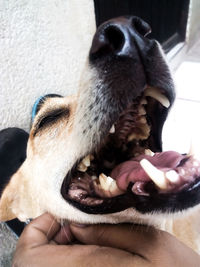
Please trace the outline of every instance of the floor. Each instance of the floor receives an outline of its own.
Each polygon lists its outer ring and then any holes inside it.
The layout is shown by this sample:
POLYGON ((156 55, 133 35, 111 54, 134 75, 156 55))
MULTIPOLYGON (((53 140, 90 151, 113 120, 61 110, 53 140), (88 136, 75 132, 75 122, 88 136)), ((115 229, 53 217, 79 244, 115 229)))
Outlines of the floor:
POLYGON ((11 261, 14 249, 15 249, 16 244, 17 240, 17 236, 10 230, 6 224, 2 223, 0 223, 0 267, 7 267, 11 266, 11 261))
MULTIPOLYGON (((193 145, 193 150, 200 145, 197 137, 200 132, 200 123, 198 123, 198 119, 200 112, 200 38, 187 55, 184 62, 179 67, 174 75, 174 79, 176 84, 177 92, 177 98, 173 107, 170 113, 167 121, 164 127, 163 134, 163 148, 166 152, 166 150, 175 150, 181 153, 186 153, 190 150, 191 142, 193 145)), ((12 254, 16 244, 17 240, 16 236, 4 223, 0 223, 0 267, 7 267, 11 266, 11 262, 12 254)))
POLYGON ((174 78, 176 86, 177 97, 173 107, 172 108, 167 121, 164 127, 163 134, 163 150, 175 150, 181 153, 186 153, 190 151, 192 143, 193 149, 194 149, 200 145, 197 137, 200 135, 200 123, 198 123, 200 111, 200 38, 192 48, 187 54, 185 59, 174 74, 174 78))

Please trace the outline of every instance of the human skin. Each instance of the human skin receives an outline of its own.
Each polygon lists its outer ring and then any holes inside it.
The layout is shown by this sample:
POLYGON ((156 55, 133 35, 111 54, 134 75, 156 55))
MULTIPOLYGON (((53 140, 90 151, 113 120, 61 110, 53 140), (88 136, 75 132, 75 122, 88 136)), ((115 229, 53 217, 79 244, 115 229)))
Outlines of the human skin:
POLYGON ((24 230, 18 242, 13 261, 13 267, 25 267, 29 266, 46 267, 66 267, 84 267, 96 266, 94 267, 130 266, 155 267, 160 266, 187 267, 189 266, 196 267, 200 266, 200 256, 191 249, 166 232, 158 230, 152 227, 142 226, 130 224, 112 225, 96 225, 90 226, 71 224, 62 227, 54 218, 51 214, 45 213, 31 222, 24 230))

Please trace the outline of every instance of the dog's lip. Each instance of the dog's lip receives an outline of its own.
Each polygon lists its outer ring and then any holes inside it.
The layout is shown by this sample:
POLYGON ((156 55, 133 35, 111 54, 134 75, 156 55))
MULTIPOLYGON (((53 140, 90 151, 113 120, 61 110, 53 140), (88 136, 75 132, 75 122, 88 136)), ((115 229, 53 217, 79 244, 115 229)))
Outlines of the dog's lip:
MULTIPOLYGON (((72 198, 68 195, 68 191, 72 176, 70 175, 76 170, 78 165, 84 157, 77 160, 70 171, 69 171, 64 179, 61 189, 61 194, 65 200, 82 211, 87 213, 96 214, 103 214, 119 212, 129 208, 134 208, 141 212, 148 212, 161 210, 164 211, 172 211, 179 210, 193 206, 193 203, 197 203, 197 200, 192 196, 192 192, 196 192, 200 186, 200 182, 197 178, 194 182, 184 185, 179 192, 165 192, 157 190, 149 178, 146 185, 145 186, 154 193, 145 195, 144 192, 140 195, 141 194, 134 193, 133 188, 135 180, 130 180, 128 188, 120 187, 126 192, 119 195, 109 198, 96 198, 93 205, 84 204, 77 200, 72 198), (190 202, 184 201, 185 193, 187 193, 193 200, 193 202, 189 201, 190 202), (179 203, 176 203, 176 207, 173 207, 173 203, 170 199, 176 200, 179 203), (184 203, 182 206, 182 202, 184 203)), ((160 150, 160 146, 155 144, 154 140, 151 139, 152 135, 150 135, 150 148, 155 152, 160 150)), ((160 111, 166 112, 169 108, 163 107, 159 102, 155 101, 156 105, 158 106, 160 111)), ((157 128, 161 134, 161 128, 156 126, 154 130, 154 135, 157 134, 157 128)), ((150 100, 151 105, 149 106, 154 106, 154 100, 152 97, 150 100)), ((111 121, 111 125, 109 125, 108 130, 114 124, 111 121)), ((112 176, 119 182, 120 178, 112 176)), ((167 95, 163 89, 161 94, 167 95)), ((156 121, 151 122, 156 125, 156 121)), ((164 121, 161 121, 161 126, 164 121)), ((169 99, 170 105, 171 103, 169 99)), ((153 112, 155 113, 155 109, 153 112)))
MULTIPOLYGON (((161 191, 156 189, 152 182, 149 182, 145 185, 153 192, 148 195, 143 195, 135 194, 133 191, 134 182, 130 182, 126 192, 120 195, 110 198, 96 199, 96 203, 93 203, 93 205, 86 205, 74 199, 70 198, 66 189, 66 182, 70 180, 67 179, 66 178, 62 188, 62 194, 65 200, 80 210, 87 213, 92 214, 105 214, 119 212, 129 208, 134 208, 139 211, 143 213, 155 211, 159 212, 159 210, 163 212, 173 212, 182 210, 197 205, 198 201, 196 194, 200 188, 200 178, 198 175, 193 181, 183 184, 183 185, 178 192, 173 190, 169 192, 161 191), (176 205, 174 207, 173 202, 175 201, 176 205)), ((189 159, 187 155, 183 155, 181 159, 177 159, 176 165, 173 161, 173 168, 181 167, 186 161, 187 163, 189 159)), ((191 156, 189 157, 197 163, 196 159, 191 156)), ((165 153, 170 153, 168 152, 162 152, 165 153)))
POLYGON ((199 202, 197 195, 200 189, 200 177, 195 182, 189 185, 177 194, 175 193, 166 194, 156 193, 152 195, 146 196, 136 195, 132 193, 131 189, 132 185, 130 184, 129 188, 125 194, 114 197, 110 199, 104 199, 102 203, 94 206, 90 206, 84 205, 77 201, 71 199, 67 197, 65 198, 67 202, 76 208, 86 213, 91 214, 109 214, 123 211, 129 208, 133 208, 142 213, 150 213, 155 212, 159 213, 159 212, 163 213, 178 212, 183 210, 189 208, 196 206, 199 202), (176 205, 173 204, 176 203, 176 205))

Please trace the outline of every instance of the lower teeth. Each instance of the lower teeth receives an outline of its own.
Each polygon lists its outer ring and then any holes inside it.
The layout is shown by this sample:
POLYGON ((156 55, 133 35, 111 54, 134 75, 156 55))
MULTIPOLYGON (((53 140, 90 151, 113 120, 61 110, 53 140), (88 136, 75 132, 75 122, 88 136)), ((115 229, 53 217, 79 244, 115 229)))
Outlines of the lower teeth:
POLYGON ((99 180, 101 188, 104 191, 105 195, 112 197, 123 193, 124 192, 120 190, 117 185, 116 181, 110 177, 105 175, 105 173, 104 175, 103 173, 99 175, 99 180))

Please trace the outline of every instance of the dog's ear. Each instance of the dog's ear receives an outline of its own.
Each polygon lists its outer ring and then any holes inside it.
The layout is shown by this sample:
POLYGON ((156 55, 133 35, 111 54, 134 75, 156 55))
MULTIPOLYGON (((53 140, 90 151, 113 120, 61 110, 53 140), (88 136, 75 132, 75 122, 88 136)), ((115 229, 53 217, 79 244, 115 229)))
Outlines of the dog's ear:
POLYGON ((14 205, 15 207, 18 201, 19 203, 19 193, 20 195, 19 188, 20 182, 18 178, 18 174, 16 172, 16 175, 13 175, 10 181, 3 191, 3 192, 0 199, 0 221, 7 221, 16 218, 16 216, 14 210, 14 205))
POLYGON ((16 206, 19 201, 19 187, 22 183, 20 178, 21 174, 19 170, 26 157, 26 150, 29 134, 23 130, 18 128, 7 128, 0 131, 0 221, 10 220, 16 217, 13 206, 16 206))

